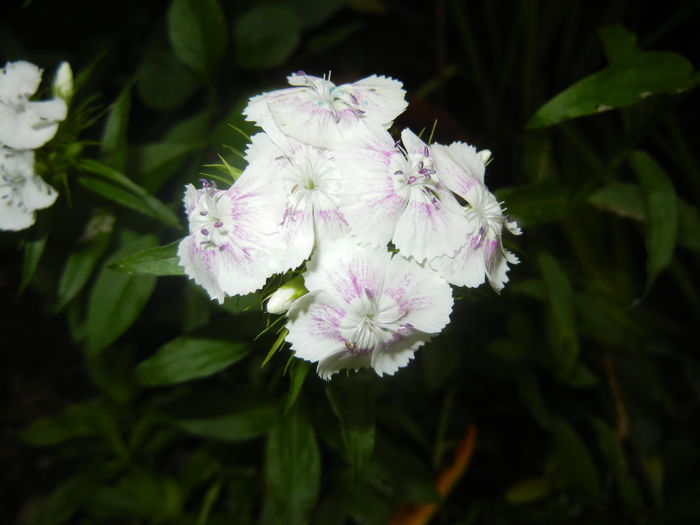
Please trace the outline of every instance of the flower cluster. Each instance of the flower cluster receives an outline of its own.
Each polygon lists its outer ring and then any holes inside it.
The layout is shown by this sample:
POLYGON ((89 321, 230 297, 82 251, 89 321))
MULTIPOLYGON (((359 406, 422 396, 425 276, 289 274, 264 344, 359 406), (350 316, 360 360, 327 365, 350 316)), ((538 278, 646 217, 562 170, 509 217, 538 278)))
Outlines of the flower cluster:
POLYGON ((184 198, 191 233, 180 243, 178 254, 185 272, 221 303, 227 295, 246 294, 260 289, 272 275, 302 268, 303 285, 297 277, 270 295, 268 311, 287 314, 286 337, 297 357, 318 363, 318 374, 325 379, 343 368, 372 367, 379 375, 392 373, 409 362, 415 350, 447 326, 453 303, 450 285, 476 287, 486 281, 499 292, 507 281, 508 263, 518 263, 517 258, 503 247, 501 238, 504 228, 518 235, 520 231, 484 183, 485 168, 491 154, 459 141, 450 145, 428 144, 406 128, 397 142, 387 130, 407 106, 400 81, 376 75, 338 87, 328 79, 299 72, 287 77, 291 87, 252 97, 243 114, 264 130, 253 137, 244 157, 248 165, 230 189, 220 189, 206 181, 200 190, 188 185, 184 198))
POLYGON ((35 210, 52 206, 57 196, 56 191, 35 173, 35 150, 53 138, 57 130, 59 122, 65 119, 67 111, 66 99, 70 96, 72 77, 68 64, 64 62, 58 71, 54 88, 56 97, 50 100, 34 101, 30 100, 37 90, 41 81, 42 71, 35 65, 25 61, 8 62, 0 71, 0 230, 21 230, 29 227, 35 222, 35 210))

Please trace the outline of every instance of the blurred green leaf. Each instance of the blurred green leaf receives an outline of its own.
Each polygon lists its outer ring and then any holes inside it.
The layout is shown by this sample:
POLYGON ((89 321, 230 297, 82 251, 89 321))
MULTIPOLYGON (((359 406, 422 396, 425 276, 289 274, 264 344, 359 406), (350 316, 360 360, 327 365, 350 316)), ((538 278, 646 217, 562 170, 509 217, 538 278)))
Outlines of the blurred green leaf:
POLYGON ((291 525, 304 525, 309 523, 309 514, 317 500, 320 488, 321 464, 319 451, 314 430, 305 414, 298 404, 295 408, 282 417, 271 431, 267 441, 265 471, 265 497, 261 520, 262 525, 285 523, 291 525))
POLYGON ((654 503, 655 507, 662 507, 664 499, 664 489, 663 485, 665 468, 659 455, 655 454, 640 457, 642 462, 654 503))
MULTIPOLYGON (((60 310, 80 292, 88 280, 107 247, 111 236, 111 223, 108 227, 94 231, 90 235, 79 240, 76 246, 71 252, 67 260, 60 278, 58 287, 56 311, 60 310)), ((95 217, 92 221, 100 221, 101 217, 95 217)), ((105 221, 109 221, 109 216, 103 217, 105 221)))
POLYGON ((178 383, 211 375, 241 360, 249 353, 250 349, 248 345, 219 340, 193 338, 181 336, 164 345, 154 355, 140 363, 136 369, 137 377, 142 384, 149 386, 157 386, 178 383))
POLYGON ((555 418, 552 422, 553 453, 560 468, 561 475, 568 485, 582 489, 594 496, 600 496, 601 490, 597 471, 593 460, 584 442, 572 427, 562 419, 555 418))
POLYGON ((689 204, 683 200, 679 198, 677 202, 678 210, 678 236, 677 241, 680 246, 700 252, 700 218, 697 207, 689 204))
POLYGON ((168 11, 168 30, 170 42, 177 58, 185 65, 195 72, 204 80, 213 80, 216 75, 218 67, 226 51, 227 36, 227 23, 223 12, 217 0, 173 0, 168 11))
POLYGON ((507 501, 511 504, 518 504, 529 503, 543 498, 549 495, 551 490, 549 482, 546 478, 531 478, 522 481, 508 488, 505 495, 507 501))
POLYGON ((273 403, 264 403, 235 413, 216 417, 197 419, 185 419, 175 420, 174 424, 185 431, 199 436, 226 441, 240 441, 254 438, 269 432, 278 419, 280 413, 278 405, 273 403))
POLYGON ((286 414, 294 405, 300 393, 306 377, 310 368, 310 364, 307 362, 300 359, 295 359, 290 371, 290 386, 285 403, 284 410, 286 414))
POLYGON ((597 30, 602 41, 605 53, 609 63, 613 63, 624 62, 633 58, 637 55, 641 53, 637 45, 637 39, 635 34, 626 28, 620 25, 614 25, 597 30))
POLYGON ((23 250, 22 275, 19 287, 20 292, 24 290, 31 283, 41 258, 44 252, 48 237, 48 230, 41 229, 33 233, 32 238, 28 240, 24 243, 23 250))
POLYGON ((529 185, 498 189, 495 193, 499 201, 504 201, 509 215, 517 218, 521 225, 526 226, 560 221, 575 211, 575 206, 570 189, 560 183, 540 183, 529 185))
MULTIPOLYGON (((91 355, 97 354, 117 339, 121 334, 127 330, 138 317, 145 306, 156 284, 156 278, 150 275, 140 276, 133 276, 115 272, 105 265, 100 272, 91 292, 88 305, 87 326, 87 352, 91 355)), ((128 253, 155 245, 156 239, 153 235, 141 236, 132 243, 121 249, 111 257, 110 261, 116 261, 122 259, 128 253)))
POLYGON ((93 174, 98 175, 103 178, 96 178, 80 176, 77 181, 87 189, 134 210, 152 217, 170 226, 179 227, 179 219, 172 211, 156 198, 150 195, 147 191, 120 172, 92 159, 82 159, 79 164, 80 168, 93 174))
POLYGON ((202 140, 193 140, 185 143, 175 142, 163 142, 143 144, 132 147, 132 165, 138 179, 147 190, 156 191, 181 167, 187 156, 203 148, 206 143, 202 140))
POLYGON ((179 264, 179 258, 177 255, 177 251, 180 241, 178 240, 166 245, 149 248, 143 250, 110 264, 109 268, 117 272, 133 275, 153 275, 157 276, 180 275, 185 275, 184 269, 179 264))
POLYGON ((237 64, 242 67, 251 69, 258 68, 270 68, 282 64, 296 49, 300 41, 300 23, 294 11, 290 8, 278 5, 258 5, 238 18, 234 25, 234 33, 235 55, 237 64))
POLYGON ((622 61, 615 61, 608 67, 581 80, 557 95, 541 107, 527 124, 527 128, 539 128, 553 125, 566 120, 597 113, 634 104, 651 95, 660 93, 675 94, 691 88, 694 84, 692 64, 680 55, 668 52, 646 52, 633 55, 622 61))
POLYGON ((647 280, 646 289, 649 289, 660 272, 666 268, 671 261, 676 242, 678 229, 678 219, 677 198, 671 180, 662 168, 647 154, 641 151, 635 151, 630 156, 630 161, 639 181, 648 220, 646 237, 647 257, 647 280))
POLYGON ((591 194, 588 199, 589 203, 603 210, 608 211, 622 217, 633 219, 641 222, 646 220, 646 215, 640 189, 637 185, 630 183, 616 182, 612 182, 591 194))
POLYGON ((95 421, 99 405, 92 401, 72 404, 67 406, 56 416, 38 419, 22 433, 22 439, 31 445, 42 446, 54 445, 73 438, 86 436, 98 433, 95 421))
POLYGON ((255 292, 241 296, 239 295, 226 297, 223 303, 219 307, 234 315, 242 314, 251 311, 257 307, 259 311, 261 302, 259 293, 255 292))
POLYGON ((127 134, 128 130, 129 116, 131 105, 131 92, 134 82, 132 81, 127 84, 122 90, 116 100, 111 106, 105 123, 100 147, 102 160, 109 166, 119 171, 123 172, 126 168, 128 140, 127 134))
POLYGON ((579 353, 579 346, 574 311, 574 292, 567 274, 555 258, 545 252, 538 256, 539 267, 546 286, 549 308, 549 313, 552 317, 556 333, 558 346, 554 349, 555 353, 555 358, 564 374, 572 371, 579 353))
POLYGON ((134 467, 115 484, 93 488, 89 495, 89 501, 87 507, 90 513, 99 516, 105 516, 111 519, 118 518, 137 517, 150 518, 150 522, 157 523, 173 522, 174 518, 180 515, 184 500, 183 495, 178 483, 173 479, 141 467, 134 467))
POLYGON ((374 451, 375 439, 375 402, 371 379, 366 374, 357 373, 346 376, 338 376, 328 383, 326 387, 326 394, 333 410, 340 423, 342 440, 346 458, 355 473, 361 472, 374 451))
POLYGON ((148 48, 143 60, 137 69, 137 90, 144 103, 150 107, 159 110, 169 110, 177 108, 190 98, 201 85, 196 78, 184 67, 180 63, 169 50, 154 45, 148 48))
POLYGON ((302 28, 307 29, 315 27, 320 25, 343 7, 346 1, 342 0, 277 0, 276 4, 289 8, 296 14, 301 24, 302 28))

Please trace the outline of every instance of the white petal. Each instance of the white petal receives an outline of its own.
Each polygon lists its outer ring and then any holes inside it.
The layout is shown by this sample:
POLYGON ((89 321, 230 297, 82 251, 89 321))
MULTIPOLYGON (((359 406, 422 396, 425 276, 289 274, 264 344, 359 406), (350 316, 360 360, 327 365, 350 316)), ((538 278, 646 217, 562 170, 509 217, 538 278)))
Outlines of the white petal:
POLYGON ((437 334, 448 324, 453 305, 452 291, 449 285, 439 274, 424 266, 418 264, 414 261, 395 255, 392 260, 391 268, 387 273, 383 292, 393 298, 405 314, 402 322, 409 325, 419 331, 429 334, 437 334))
POLYGON ((405 91, 401 82, 395 79, 373 75, 359 81, 340 86, 353 95, 357 102, 357 107, 364 112, 363 118, 386 128, 390 127, 396 117, 405 111, 408 104, 405 100, 405 91))
POLYGON ((469 201, 472 188, 478 184, 483 184, 485 168, 484 162, 474 147, 464 143, 456 142, 446 146, 437 143, 430 146, 432 157, 439 181, 452 191, 469 201))
POLYGON ((56 101, 36 102, 26 103, 22 111, 16 111, 0 103, 0 118, 2 122, 0 129, 0 142, 11 148, 20 149, 35 149, 42 146, 54 136, 58 128, 56 121, 44 119, 37 109, 41 112, 55 113, 62 103, 65 108, 65 102, 61 99, 57 99, 58 104, 52 104, 56 101))
POLYGON ((63 121, 66 117, 67 113, 67 106, 65 102, 62 98, 54 98, 54 99, 42 101, 33 101, 28 103, 27 107, 34 111, 42 121, 49 122, 63 121))
POLYGON ((329 380, 334 374, 344 369, 353 369, 356 371, 362 368, 367 368, 371 366, 371 358, 372 354, 366 354, 354 355, 343 349, 319 361, 317 368, 317 372, 320 377, 325 380, 329 380))
POLYGON ((381 376, 385 374, 392 375, 400 368, 406 366, 415 355, 415 351, 430 339, 430 335, 420 332, 414 332, 396 344, 384 349, 379 349, 372 353, 371 365, 377 374, 381 376))
POLYGON ((184 269, 186 274, 206 290, 212 299, 216 299, 219 303, 223 303, 225 295, 218 282, 218 270, 216 257, 216 253, 212 250, 203 249, 192 234, 182 240, 179 245, 177 254, 179 259, 179 263, 184 269))
POLYGON ((8 62, 0 72, 0 98, 13 98, 23 97, 27 98, 35 93, 41 80, 42 70, 35 65, 25 61, 8 62))
POLYGON ((42 209, 49 207, 54 203, 58 195, 54 188, 41 179, 41 177, 35 175, 28 179, 24 191, 24 201, 26 206, 31 210, 42 209))
POLYGON ((345 141, 336 149, 336 158, 342 174, 343 193, 340 208, 353 233, 361 242, 383 247, 392 239, 396 225, 406 206, 407 199, 398 193, 393 177, 392 164, 396 158, 403 158, 402 154, 395 148, 393 140, 388 132, 378 129, 368 130, 364 133, 356 135, 353 139, 345 141))
POLYGON ((296 268, 302 264, 311 254, 314 244, 315 237, 314 232, 313 216, 305 211, 288 208, 280 228, 280 234, 282 241, 282 262, 279 271, 284 271, 296 268))
POLYGON ((470 241, 452 257, 445 256, 437 258, 431 261, 430 265, 438 271, 448 282, 457 286, 477 287, 484 283, 486 276, 486 267, 483 250, 483 244, 476 246, 470 241))
POLYGON ((291 306, 288 312, 288 320, 286 326, 288 333, 286 337, 297 357, 313 362, 324 359, 338 352, 346 351, 345 341, 340 333, 339 326, 340 322, 345 315, 343 308, 330 294, 323 292, 311 292, 296 300, 291 306))
POLYGON ((461 208, 452 195, 447 191, 438 189, 436 197, 419 187, 415 187, 410 189, 410 196, 405 209, 396 225, 396 229, 392 240, 403 256, 411 256, 420 262, 440 256, 454 254, 464 242, 465 237, 470 230, 470 226, 461 208))

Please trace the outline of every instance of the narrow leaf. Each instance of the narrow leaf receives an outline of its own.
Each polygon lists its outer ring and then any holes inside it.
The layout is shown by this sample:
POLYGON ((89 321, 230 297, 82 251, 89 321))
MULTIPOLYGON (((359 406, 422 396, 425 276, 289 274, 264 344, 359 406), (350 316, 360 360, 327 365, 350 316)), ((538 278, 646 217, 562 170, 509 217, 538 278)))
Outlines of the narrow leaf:
POLYGON ((266 403, 232 414, 209 418, 176 420, 174 424, 185 431, 199 436, 226 441, 240 441, 254 438, 269 432, 279 417, 279 409, 276 404, 266 403))
POLYGON ((285 404, 284 412, 287 413, 294 405, 300 393, 306 377, 310 368, 310 364, 307 362, 300 359, 296 359, 294 364, 291 369, 290 376, 290 387, 285 404))
MULTIPOLYGON (((92 290, 88 304, 87 329, 87 350, 89 354, 95 355, 115 341, 137 319, 149 298, 156 284, 156 278, 152 276, 132 276, 115 272, 107 267, 103 267, 92 290)), ((156 239, 152 236, 143 236, 133 244, 119 251, 113 256, 111 260, 119 260, 132 251, 142 249, 150 245, 155 245, 156 239)))
POLYGON ((129 118, 129 114, 131 106, 131 90, 133 86, 133 80, 122 90, 116 100, 112 105, 106 121, 102 136, 101 145, 101 150, 102 158, 106 164, 118 170, 122 171, 126 170, 127 153, 127 137, 129 118))
POLYGON ((366 462, 373 452, 375 443, 375 404, 372 386, 370 381, 365 374, 354 374, 344 377, 337 377, 326 386, 326 393, 332 408, 340 422, 342 439, 346 457, 353 469, 357 473, 361 472, 366 462))
POLYGON ((646 212, 648 218, 646 236, 647 258, 647 279, 646 290, 648 291, 659 273, 667 267, 672 258, 678 232, 678 212, 676 195, 670 179, 663 169, 647 154, 641 151, 635 151, 630 156, 630 161, 639 181, 646 212))
POLYGON ((549 126, 574 118, 632 105, 651 95, 660 93, 673 94, 686 90, 693 86, 693 66, 681 55, 668 52, 648 52, 637 54, 620 61, 616 61, 608 67, 581 80, 557 95, 539 109, 527 125, 529 129, 549 126))
POLYGON ((572 371, 579 352, 579 347, 574 312, 574 293, 567 275, 561 266, 551 255, 544 253, 539 255, 538 260, 541 272, 545 283, 549 305, 549 313, 552 317, 558 345, 555 357, 559 363, 564 374, 572 371))
POLYGON ((225 53, 227 40, 227 26, 224 14, 217 0, 173 0, 168 12, 168 32, 171 45, 176 57, 204 80, 212 80, 225 53))
POLYGON ((589 203, 599 208, 617 215, 639 221, 646 221, 646 215, 640 189, 637 185, 631 183, 613 182, 601 188, 590 195, 588 199, 589 203))
POLYGON ((155 386, 178 383, 211 375, 241 360, 249 353, 250 349, 248 345, 219 340, 205 339, 198 339, 184 336, 175 339, 162 347, 151 357, 140 363, 136 370, 139 381, 143 384, 149 386, 155 386))
POLYGON ((184 270, 179 264, 179 259, 177 255, 177 250, 180 240, 169 244, 146 249, 133 254, 109 265, 109 268, 115 271, 132 275, 154 275, 158 276, 177 275, 185 275, 184 270))
POLYGON ((601 491, 598 475, 592 458, 583 441, 571 426, 562 419, 554 419, 552 426, 553 452, 561 470, 561 474, 564 480, 571 486, 579 488, 595 496, 599 496, 601 491))
POLYGON ((319 493, 321 468, 320 455, 313 428, 305 415, 298 406, 281 419, 271 432, 267 442, 265 472, 265 499, 261 521, 262 525, 284 523, 290 525, 304 525, 310 523, 309 514, 315 503, 319 493))
POLYGON ((22 276, 20 283, 19 290, 21 292, 29 285, 35 273, 42 255, 44 251, 48 237, 48 231, 42 231, 37 238, 27 241, 24 245, 23 253, 22 276))

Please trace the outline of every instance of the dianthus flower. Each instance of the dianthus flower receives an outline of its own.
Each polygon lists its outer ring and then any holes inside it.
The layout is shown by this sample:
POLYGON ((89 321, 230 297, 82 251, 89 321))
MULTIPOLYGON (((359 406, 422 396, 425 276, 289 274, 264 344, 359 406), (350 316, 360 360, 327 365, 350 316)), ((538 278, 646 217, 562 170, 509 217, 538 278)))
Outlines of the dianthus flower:
POLYGON ((379 375, 392 374, 411 360, 416 349, 442 330, 448 322, 453 303, 450 285, 435 272, 397 255, 392 256, 385 248, 358 247, 350 238, 325 243, 312 257, 304 274, 304 283, 309 292, 295 301, 288 311, 287 339, 297 357, 318 363, 318 374, 326 380, 340 369, 370 367, 379 375))

